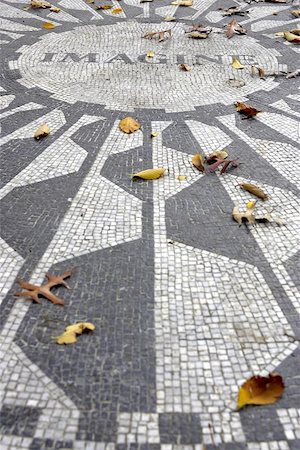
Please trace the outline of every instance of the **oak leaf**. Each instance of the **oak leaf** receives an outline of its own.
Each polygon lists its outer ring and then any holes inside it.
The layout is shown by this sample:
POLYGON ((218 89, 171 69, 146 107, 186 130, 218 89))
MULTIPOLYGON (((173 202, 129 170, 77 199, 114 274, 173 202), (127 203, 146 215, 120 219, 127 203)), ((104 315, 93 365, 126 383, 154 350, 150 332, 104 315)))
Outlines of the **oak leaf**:
POLYGON ((192 158, 192 164, 201 172, 205 172, 205 168, 204 163, 205 162, 204 157, 202 153, 196 153, 192 158))
POLYGON ((244 69, 244 65, 242 65, 238 59, 234 57, 233 56, 231 66, 235 69, 239 70, 240 69, 244 69))
POLYGON ((88 330, 92 331, 95 329, 95 325, 89 322, 81 322, 69 326, 65 328, 65 332, 61 335, 56 338, 56 343, 61 345, 64 344, 72 344, 77 342, 77 335, 81 335, 84 331, 88 330))
POLYGON ((240 113, 240 114, 244 114, 246 117, 247 118, 255 117, 261 111, 245 103, 241 102, 237 102, 235 103, 236 111, 240 113))
POLYGON ((34 138, 37 140, 38 140, 49 135, 50 134, 50 130, 49 126, 45 123, 38 128, 34 134, 34 138))
POLYGON ((166 169, 164 168, 156 168, 152 169, 147 169, 137 173, 131 174, 131 177, 133 181, 138 180, 136 179, 153 180, 160 178, 165 173, 166 169))
POLYGON ((13 294, 18 297, 26 297, 30 298, 35 302, 40 304, 41 302, 38 295, 40 295, 46 298, 54 304, 59 305, 64 305, 64 301, 51 292, 51 288, 53 287, 62 285, 68 289, 71 289, 68 285, 64 280, 72 275, 75 269, 72 269, 65 272, 61 275, 56 276, 46 273, 47 283, 40 285, 35 285, 28 282, 24 280, 18 280, 20 287, 26 290, 13 294))
POLYGON ((122 119, 119 124, 119 127, 123 132, 128 134, 132 133, 141 128, 141 124, 131 117, 127 117, 123 119, 122 119))
POLYGON ((247 380, 239 389, 237 405, 238 409, 240 409, 247 405, 261 405, 272 404, 276 402, 282 395, 284 391, 284 383, 282 377, 278 374, 270 374, 268 377, 254 376, 247 380))
POLYGON ((239 185, 243 189, 249 192, 264 201, 268 200, 269 197, 268 196, 262 189, 255 185, 250 183, 243 183, 239 185))

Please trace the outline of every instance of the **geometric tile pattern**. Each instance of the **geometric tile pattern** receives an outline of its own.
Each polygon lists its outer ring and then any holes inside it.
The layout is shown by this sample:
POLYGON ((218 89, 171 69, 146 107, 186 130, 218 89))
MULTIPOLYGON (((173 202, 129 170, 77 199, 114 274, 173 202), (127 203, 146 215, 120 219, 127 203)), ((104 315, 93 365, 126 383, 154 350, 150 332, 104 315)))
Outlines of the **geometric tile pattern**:
POLYGON ((163 0, 159 4, 134 0, 112 0, 113 8, 123 8, 119 14, 95 8, 101 1, 57 0, 61 13, 25 8, 27 1, 7 0, 1 7, 2 81, 1 118, 3 122, 3 180, 0 194, 3 223, 0 233, 1 258, 0 401, 0 450, 26 449, 131 450, 255 450, 296 450, 300 444, 299 361, 300 297, 295 267, 299 250, 299 166, 297 156, 299 143, 298 78, 286 79, 283 72, 296 70, 295 46, 274 35, 283 28, 296 27, 298 22, 289 14, 290 6, 237 2, 248 13, 236 19, 248 29, 248 34, 227 39, 222 31, 228 20, 219 8, 229 6, 218 0, 197 0, 187 9, 163 0), (272 370, 282 373, 287 389, 277 404, 235 411, 238 386, 253 373, 266 374, 272 370), (57 289, 67 305, 61 309, 42 299, 42 306, 14 296, 18 278, 41 283, 47 271, 58 273, 76 265, 77 270, 70 280, 71 290, 57 289), (259 184, 271 199, 267 202, 258 201, 257 209, 284 218, 285 225, 259 224, 255 227, 239 227, 230 217, 234 204, 242 209, 252 196, 238 187, 244 181, 259 184), (241 161, 240 167, 224 175, 200 173, 191 163, 191 156, 201 150, 206 154, 223 148, 241 161), (52 338, 76 320, 89 320, 97 325, 92 335, 82 335, 75 346, 56 346, 52 338), (167 168, 164 177, 156 181, 132 182, 129 174, 154 166, 167 168), (234 101, 247 101, 263 111, 255 120, 241 120, 234 110, 234 101), (196 22, 212 25, 212 33, 207 40, 193 40, 184 35, 188 25, 196 22), (119 120, 130 113, 143 124, 140 130, 127 136, 118 129, 119 120), (172 28, 173 38, 164 42, 142 39, 144 32, 172 28), (49 137, 37 142, 32 139, 35 131, 45 121, 51 128, 49 137), (257 64, 272 74, 264 80, 251 76, 251 64, 257 64), (246 66, 242 72, 231 68, 232 57, 237 57, 246 66), (192 66, 191 72, 180 71, 178 65, 184 62, 192 66), (47 20, 57 25, 53 31, 41 28, 47 20), (170 24, 163 21, 166 15, 176 15, 178 20, 170 24), (146 55, 151 49, 155 54, 151 60, 146 55))

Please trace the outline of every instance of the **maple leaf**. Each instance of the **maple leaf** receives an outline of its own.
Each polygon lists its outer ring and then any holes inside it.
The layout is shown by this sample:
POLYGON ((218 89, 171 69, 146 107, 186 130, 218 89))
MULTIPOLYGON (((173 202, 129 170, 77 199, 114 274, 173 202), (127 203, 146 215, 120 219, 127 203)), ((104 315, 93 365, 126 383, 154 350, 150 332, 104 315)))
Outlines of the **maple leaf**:
POLYGON ((234 34, 246 34, 247 32, 248 31, 236 22, 238 21, 234 18, 232 21, 227 24, 226 29, 226 35, 228 38, 228 39, 232 38, 234 34))
POLYGON ((239 114, 243 114, 247 117, 245 118, 251 118, 256 116, 261 111, 245 103, 241 102, 236 102, 235 104, 237 112, 241 113, 239 114))
POLYGON ((160 178, 165 172, 167 170, 164 168, 155 168, 153 169, 147 169, 137 173, 131 174, 131 177, 134 182, 137 179, 152 180, 160 178))
POLYGON ((20 287, 26 290, 13 294, 18 297, 26 297, 30 298, 37 303, 41 303, 39 296, 40 295, 46 298, 54 304, 60 305, 64 305, 64 301, 55 295, 51 292, 51 288, 53 287, 62 285, 68 289, 71 289, 68 285, 64 280, 72 275, 75 269, 72 269, 65 272, 61 275, 56 276, 46 273, 47 283, 40 285, 35 285, 28 282, 24 280, 18 280, 20 287))
POLYGON ((241 186, 240 187, 245 190, 256 196, 264 201, 269 199, 268 195, 262 190, 262 189, 255 185, 250 183, 243 183, 239 185, 241 186))
POLYGON ((56 338, 56 343, 61 345, 64 344, 72 344, 77 342, 77 338, 76 335, 81 335, 84 331, 88 330, 92 331, 95 329, 95 325, 89 322, 80 322, 69 326, 65 328, 65 332, 61 335, 56 338))
POLYGON ((158 43, 159 42, 161 42, 167 39, 172 37, 172 33, 171 29, 166 30, 151 32, 146 33, 143 37, 143 38, 147 39, 151 39, 157 36, 159 37, 158 43))
POLYGON ((119 126, 120 130, 121 130, 125 133, 129 134, 141 128, 141 124, 131 117, 126 117, 120 121, 119 126))
POLYGON ((278 374, 270 374, 268 377, 254 376, 247 380, 239 389, 237 405, 238 409, 240 409, 247 405, 261 405, 272 404, 276 402, 282 395, 284 391, 284 385, 282 377, 278 374))

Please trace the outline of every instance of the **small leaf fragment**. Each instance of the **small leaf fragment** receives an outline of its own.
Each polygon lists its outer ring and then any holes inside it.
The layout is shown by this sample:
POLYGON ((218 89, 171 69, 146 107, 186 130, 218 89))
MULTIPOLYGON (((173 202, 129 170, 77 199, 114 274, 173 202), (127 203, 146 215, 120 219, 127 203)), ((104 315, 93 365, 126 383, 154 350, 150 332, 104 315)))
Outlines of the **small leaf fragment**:
POLYGON ((123 131, 125 133, 129 134, 134 132, 141 128, 141 124, 131 117, 126 117, 120 121, 119 125, 119 129, 123 131))
POLYGON ((254 207, 248 208, 247 206, 247 210, 244 212, 240 212, 237 206, 234 206, 233 210, 232 211, 232 216, 235 221, 241 226, 243 222, 248 222, 251 224, 255 225, 256 221, 253 212, 253 210, 255 206, 255 202, 253 206, 254 207))
POLYGON ((232 62, 231 64, 233 68, 238 70, 239 69, 244 69, 244 65, 242 65, 238 59, 234 57, 232 58, 232 62))
POLYGON ((200 172, 204 172, 205 171, 204 162, 204 157, 202 153, 196 153, 192 158, 192 163, 200 172))
POLYGON ((195 30, 196 31, 193 31, 186 33, 189 38, 198 39, 206 39, 209 35, 209 33, 206 33, 195 30))
POLYGON ((243 183, 239 185, 243 189, 249 192, 264 201, 268 200, 269 197, 268 196, 262 189, 255 185, 250 183, 243 183))
POLYGON ((176 0, 171 3, 171 5, 180 6, 186 6, 184 7, 192 6, 193 4, 193 0, 176 0))
POLYGON ((272 404, 276 402, 282 395, 284 391, 284 385, 282 377, 278 374, 270 374, 268 377, 254 376, 248 379, 239 389, 237 405, 238 409, 240 409, 247 405, 261 405, 272 404))
POLYGON ((179 65, 179 68, 183 71, 191 71, 192 69, 190 66, 184 63, 183 63, 179 65))
POLYGON ((112 5, 100 5, 95 7, 97 8, 95 9, 100 10, 107 10, 112 9, 112 5))
POLYGON ((176 17, 172 16, 166 16, 164 19, 164 21, 169 22, 176 21, 176 17))
POLYGON ((50 134, 50 130, 49 126, 45 123, 39 127, 34 134, 34 138, 37 140, 41 139, 41 138, 45 137, 50 134))
POLYGON ((261 111, 245 103, 241 102, 237 102, 235 103, 236 111, 239 112, 241 114, 243 114, 248 118, 256 116, 261 111))
POLYGON ((208 164, 209 164, 216 161, 218 159, 223 159, 223 160, 227 158, 229 153, 224 150, 218 150, 213 152, 206 158, 208 164))
POLYGON ((300 18, 300 9, 296 10, 291 10, 290 13, 297 18, 300 18))
POLYGON ((151 138, 157 137, 160 133, 161 132, 152 132, 151 134, 151 138))
POLYGON ((123 12, 123 9, 121 8, 116 8, 111 11, 113 15, 114 14, 118 14, 123 12))
POLYGON ((55 25, 51 22, 46 22, 41 26, 45 29, 54 29, 55 27, 55 25))
POLYGON ((56 338, 56 343, 61 345, 64 344, 72 344, 77 342, 77 338, 76 335, 81 335, 84 331, 88 330, 92 331, 95 329, 95 325, 89 322, 80 322, 82 323, 77 323, 69 326, 65 328, 65 332, 61 335, 56 338))
POLYGON ((187 176, 185 175, 180 175, 176 178, 180 181, 185 181, 187 178, 187 176))
POLYGON ((252 76, 255 76, 257 74, 260 76, 258 77, 265 80, 266 74, 265 70, 262 68, 261 67, 252 65, 251 68, 252 76))
POLYGON ((147 169, 137 173, 131 174, 131 177, 134 182, 136 179, 153 180, 160 178, 165 172, 167 170, 164 168, 155 168, 153 169, 147 169))
POLYGON ((156 54, 152 51, 148 51, 147 53, 147 57, 149 58, 153 58, 155 55, 156 54))

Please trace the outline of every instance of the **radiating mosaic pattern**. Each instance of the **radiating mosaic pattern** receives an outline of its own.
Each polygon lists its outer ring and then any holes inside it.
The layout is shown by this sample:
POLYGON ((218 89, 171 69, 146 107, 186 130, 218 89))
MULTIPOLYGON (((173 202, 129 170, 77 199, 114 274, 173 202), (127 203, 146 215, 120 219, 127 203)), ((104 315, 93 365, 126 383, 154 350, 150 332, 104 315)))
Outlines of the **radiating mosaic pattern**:
POLYGON ((113 8, 122 8, 121 13, 94 9, 101 1, 57 0, 61 13, 26 8, 27 0, 2 0, 0 11, 2 57, 0 91, 1 144, 0 321, 0 450, 46 450, 55 449, 94 450, 294 450, 300 447, 300 408, 299 177, 299 149, 300 140, 298 78, 285 79, 285 72, 298 69, 297 47, 275 35, 279 31, 299 27, 299 21, 288 12, 299 7, 296 1, 285 4, 233 2, 249 13, 236 19, 249 30, 247 35, 226 39, 223 28, 229 20, 219 8, 233 6, 232 1, 196 0, 191 8, 179 7, 166 0, 141 3, 137 0, 112 0, 113 8), (275 370, 283 376, 286 387, 284 396, 274 405, 235 410, 238 386, 253 374, 267 374, 275 370), (55 289, 65 299, 65 307, 57 307, 44 299, 41 306, 14 296, 19 278, 42 284, 46 271, 58 274, 73 266, 76 270, 69 281, 72 290, 55 289), (285 225, 260 224, 255 227, 239 226, 230 218, 234 204, 242 210, 252 196, 238 187, 243 181, 257 184, 271 197, 267 203, 259 201, 256 210, 283 218, 285 225), (191 156, 201 150, 207 155, 216 150, 225 149, 242 164, 225 175, 200 173, 191 163, 191 156), (80 336, 75 346, 57 346, 54 340, 68 324, 87 319, 95 324, 94 334, 80 336), (150 167, 166 167, 166 176, 155 181, 131 182, 130 174, 150 167), (255 120, 241 120, 232 103, 245 100, 263 111, 255 120), (187 39, 185 32, 192 23, 202 23, 214 29, 208 40, 187 39), (142 123, 142 129, 128 136, 118 129, 119 120, 130 113, 142 123), (171 28, 174 37, 163 42, 141 39, 146 32, 171 28), (46 121, 52 130, 48 137, 37 142, 32 137, 37 128, 46 121), (265 81, 251 74, 251 64, 262 65, 270 75, 265 81), (238 71, 231 67, 232 56, 244 63, 246 69, 238 71), (48 20, 57 25, 52 31, 41 28, 48 20), (180 63, 190 64, 191 72, 179 71, 180 63), (178 17, 177 22, 163 22, 166 15, 178 17), (153 58, 146 57, 148 50, 155 53, 153 58))

